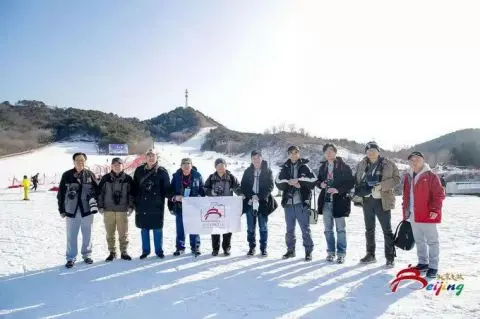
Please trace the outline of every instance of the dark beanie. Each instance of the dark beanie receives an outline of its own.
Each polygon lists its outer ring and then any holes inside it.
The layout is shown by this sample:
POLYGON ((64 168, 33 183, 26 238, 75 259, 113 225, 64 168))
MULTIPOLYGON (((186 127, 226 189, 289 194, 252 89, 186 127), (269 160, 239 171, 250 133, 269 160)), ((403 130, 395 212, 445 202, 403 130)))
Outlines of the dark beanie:
POLYGON ((380 151, 380 149, 377 143, 373 141, 369 142, 368 142, 365 147, 365 152, 366 152, 370 149, 376 149, 379 153, 380 151))
POLYGON ((257 155, 261 157, 262 157, 262 155, 261 151, 257 150, 253 150, 251 153, 251 157, 257 156, 257 155))
POLYGON ((217 167, 217 165, 222 164, 227 165, 227 161, 226 163, 225 159, 221 158, 219 158, 215 160, 215 167, 217 167))
POLYGON ((324 154, 329 148, 332 148, 335 153, 337 153, 337 148, 335 144, 331 143, 327 143, 323 146, 323 150, 324 154))

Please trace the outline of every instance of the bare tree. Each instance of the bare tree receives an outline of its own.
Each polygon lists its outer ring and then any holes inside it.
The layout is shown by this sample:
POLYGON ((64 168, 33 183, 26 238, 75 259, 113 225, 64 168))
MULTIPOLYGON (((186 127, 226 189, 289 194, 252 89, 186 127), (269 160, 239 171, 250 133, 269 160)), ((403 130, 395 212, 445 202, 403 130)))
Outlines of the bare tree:
POLYGON ((299 132, 302 136, 306 136, 305 131, 305 129, 304 128, 300 128, 299 131, 299 132))
POLYGON ((290 132, 293 133, 296 131, 296 125, 293 123, 292 123, 288 125, 290 132))
POLYGON ((277 130, 277 126, 273 125, 275 126, 272 126, 271 131, 274 136, 278 131, 277 130))
POLYGON ((286 130, 286 123, 284 122, 282 123, 278 126, 279 132, 285 132, 286 130))

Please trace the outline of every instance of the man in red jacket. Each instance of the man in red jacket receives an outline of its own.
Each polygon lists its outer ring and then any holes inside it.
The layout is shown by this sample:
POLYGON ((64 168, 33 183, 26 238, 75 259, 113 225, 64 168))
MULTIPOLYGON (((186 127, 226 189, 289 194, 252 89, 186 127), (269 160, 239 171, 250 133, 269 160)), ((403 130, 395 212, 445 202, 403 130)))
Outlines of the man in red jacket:
POLYGON ((408 159, 412 170, 405 176, 403 192, 403 216, 404 220, 410 220, 417 249, 418 264, 415 268, 423 272, 427 270, 427 277, 431 278, 435 278, 438 270, 439 256, 439 244, 437 226, 436 224, 441 222, 442 212, 442 203, 445 197, 444 192, 439 177, 431 171, 430 166, 425 161, 422 153, 415 151, 409 155, 408 159))

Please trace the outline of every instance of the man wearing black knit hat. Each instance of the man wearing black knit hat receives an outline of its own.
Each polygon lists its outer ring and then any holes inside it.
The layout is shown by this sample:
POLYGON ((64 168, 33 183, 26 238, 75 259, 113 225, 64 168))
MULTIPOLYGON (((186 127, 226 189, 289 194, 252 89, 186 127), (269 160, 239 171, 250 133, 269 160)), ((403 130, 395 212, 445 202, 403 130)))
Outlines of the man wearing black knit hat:
POLYGON ((366 232, 366 247, 367 253, 365 257, 361 259, 360 263, 372 263, 376 262, 375 253, 376 248, 375 241, 375 215, 380 222, 384 236, 384 245, 386 261, 386 265, 389 269, 394 266, 395 249, 394 246, 394 238, 391 225, 391 209, 395 209, 395 187, 399 184, 400 180, 399 172, 397 166, 392 161, 380 156, 380 148, 376 142, 368 142, 365 148, 366 156, 357 166, 355 180, 355 192, 356 198, 362 202, 366 232))

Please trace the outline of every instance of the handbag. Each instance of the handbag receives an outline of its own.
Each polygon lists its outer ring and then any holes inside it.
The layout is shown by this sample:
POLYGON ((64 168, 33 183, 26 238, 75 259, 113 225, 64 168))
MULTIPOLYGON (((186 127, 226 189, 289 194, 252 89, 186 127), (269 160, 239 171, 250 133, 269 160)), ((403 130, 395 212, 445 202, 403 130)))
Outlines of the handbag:
POLYGON ((414 247, 415 243, 412 227, 410 222, 405 220, 403 220, 398 224, 394 237, 394 242, 395 246, 403 250, 409 251, 410 250, 414 247))

